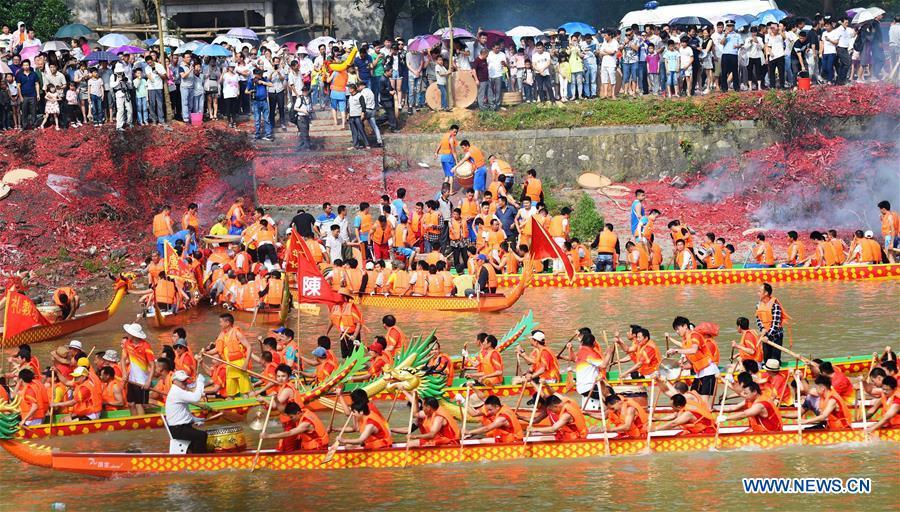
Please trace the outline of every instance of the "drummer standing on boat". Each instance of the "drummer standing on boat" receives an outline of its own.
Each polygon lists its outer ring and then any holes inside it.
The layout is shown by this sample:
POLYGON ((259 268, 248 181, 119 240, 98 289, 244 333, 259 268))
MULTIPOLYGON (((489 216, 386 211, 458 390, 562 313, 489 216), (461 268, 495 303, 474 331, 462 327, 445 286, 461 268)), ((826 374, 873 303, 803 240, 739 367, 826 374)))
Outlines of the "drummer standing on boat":
MULTIPOLYGON (((770 283, 764 283, 760 286, 759 293, 759 300, 756 311, 756 323, 760 333, 770 341, 782 347, 784 334, 783 323, 785 319, 785 313, 779 300, 773 296, 773 289, 770 283)), ((781 351, 772 347, 766 343, 763 347, 763 360, 775 359, 780 362, 781 358, 781 351)))
POLYGON ((205 409, 210 407, 200 402, 203 396, 204 384, 204 378, 202 374, 198 376, 193 390, 187 389, 188 374, 180 370, 172 374, 172 386, 168 393, 165 403, 165 419, 171 439, 189 442, 188 453, 205 453, 207 449, 207 432, 193 427, 196 419, 189 409, 189 405, 193 404, 205 409))
POLYGON ((451 126, 449 131, 442 136, 439 145, 435 151, 435 156, 440 159, 441 164, 444 175, 444 182, 450 184, 450 191, 452 195, 453 174, 453 170, 456 165, 456 155, 458 151, 457 140, 456 140, 459 130, 459 126, 455 124, 451 126))
POLYGON ((226 368, 226 396, 231 397, 248 394, 252 388, 247 371, 251 360, 252 347, 243 334, 234 324, 234 317, 228 313, 220 315, 220 332, 212 349, 204 352, 209 355, 214 355, 231 364, 226 368))
POLYGON ((121 360, 122 373, 126 376, 127 384, 126 397, 132 415, 144 415, 144 405, 149 404, 149 393, 151 378, 155 371, 155 358, 151 346, 146 340, 147 336, 140 325, 136 323, 122 325, 126 335, 122 341, 123 356, 121 360))

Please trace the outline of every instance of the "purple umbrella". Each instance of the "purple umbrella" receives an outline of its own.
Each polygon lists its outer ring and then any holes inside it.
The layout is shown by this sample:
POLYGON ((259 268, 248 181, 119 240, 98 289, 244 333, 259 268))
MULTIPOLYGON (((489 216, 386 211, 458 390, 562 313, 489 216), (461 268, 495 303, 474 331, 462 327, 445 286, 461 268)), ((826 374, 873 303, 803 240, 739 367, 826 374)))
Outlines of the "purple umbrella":
POLYGON ((513 39, 504 32, 497 30, 484 30, 479 33, 487 35, 487 47, 489 48, 493 47, 494 43, 500 42, 502 47, 505 48, 509 46, 514 45, 513 39))
POLYGON ((416 36, 408 46, 408 50, 416 52, 427 52, 432 48, 441 43, 441 37, 434 35, 416 36))
POLYGON ((240 39, 251 40, 257 40, 259 39, 256 33, 248 28, 233 28, 227 32, 227 35, 240 39))
MULTIPOLYGON (((464 29, 460 28, 452 28, 452 38, 470 38, 474 39, 474 37, 471 33, 464 29)), ((441 32, 441 37, 443 40, 447 40, 451 39, 451 34, 450 29, 446 29, 441 32)))
POLYGON ((109 49, 109 52, 115 54, 141 54, 147 51, 139 47, 127 45, 123 45, 118 47, 109 49))

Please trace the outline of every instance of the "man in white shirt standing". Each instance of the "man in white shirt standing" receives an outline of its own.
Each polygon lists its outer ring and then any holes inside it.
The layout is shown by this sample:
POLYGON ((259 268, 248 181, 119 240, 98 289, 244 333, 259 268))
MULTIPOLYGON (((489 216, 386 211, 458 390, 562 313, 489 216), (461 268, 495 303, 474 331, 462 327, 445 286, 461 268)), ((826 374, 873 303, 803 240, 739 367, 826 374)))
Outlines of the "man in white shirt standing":
POLYGON ((550 77, 550 71, 552 60, 551 55, 545 51, 544 43, 538 43, 532 56, 532 66, 534 75, 536 95, 541 101, 553 101, 555 97, 552 91, 552 85, 550 77))
POLYGON ((838 67, 836 85, 842 85, 846 83, 851 66, 850 42, 853 36, 853 31, 849 26, 850 20, 845 16, 840 18, 840 26, 835 32, 838 36, 838 40, 836 46, 836 51, 838 63, 838 67))
POLYGON ((190 442, 187 453, 207 453, 207 432, 194 427, 195 418, 189 409, 189 405, 195 405, 208 410, 209 406, 202 402, 204 386, 204 378, 202 374, 198 375, 192 391, 188 389, 187 382, 189 377, 182 369, 172 373, 172 384, 166 398, 165 407, 165 418, 168 430, 172 439, 190 442))
POLYGON ((509 67, 506 54, 501 51, 501 46, 498 41, 493 46, 487 57, 488 70, 490 87, 489 88, 489 107, 494 110, 499 110, 501 101, 502 87, 502 78, 504 75, 504 68, 508 69, 509 67))
POLYGON ((768 60, 768 70, 769 76, 768 80, 770 88, 776 88, 776 82, 775 73, 778 72, 778 88, 785 88, 785 43, 778 24, 770 23, 768 26, 769 32, 765 39, 765 43, 764 50, 768 60))
POLYGON ((616 55, 619 48, 619 43, 609 31, 603 33, 604 40, 597 53, 602 57, 600 66, 601 84, 601 88, 600 97, 614 99, 615 95, 616 73, 616 55))

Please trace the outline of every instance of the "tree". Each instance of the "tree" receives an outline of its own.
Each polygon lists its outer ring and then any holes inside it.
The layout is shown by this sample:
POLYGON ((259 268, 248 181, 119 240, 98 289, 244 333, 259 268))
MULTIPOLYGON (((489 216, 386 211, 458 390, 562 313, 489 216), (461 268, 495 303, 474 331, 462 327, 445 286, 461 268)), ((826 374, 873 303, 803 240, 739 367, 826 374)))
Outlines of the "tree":
POLYGON ((35 30, 36 37, 43 40, 51 39, 60 26, 70 23, 72 18, 72 13, 66 4, 64 0, 2 0, 0 4, 0 21, 13 27, 20 21, 24 22, 27 27, 35 30))

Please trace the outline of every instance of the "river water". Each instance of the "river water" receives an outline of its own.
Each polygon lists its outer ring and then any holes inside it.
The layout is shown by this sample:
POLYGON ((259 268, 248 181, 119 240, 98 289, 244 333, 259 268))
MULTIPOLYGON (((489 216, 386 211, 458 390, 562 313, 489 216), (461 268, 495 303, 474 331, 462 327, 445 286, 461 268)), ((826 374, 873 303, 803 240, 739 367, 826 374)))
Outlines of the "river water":
MULTIPOLYGON (((900 446, 877 442, 866 445, 847 445, 831 447, 790 447, 778 450, 645 455, 604 459, 520 461, 428 467, 307 472, 235 472, 182 474, 106 481, 27 466, 0 452, 0 473, 5 477, 0 489, 0 510, 47 510, 53 502, 64 502, 69 510, 243 510, 263 506, 270 510, 300 510, 318 507, 339 510, 364 507, 370 510, 494 510, 506 508, 576 510, 616 510, 640 508, 791 509, 814 507, 824 510, 872 508, 895 511, 900 480, 896 470, 900 446), (741 477, 871 477, 872 495, 744 495, 741 486, 741 477)), ((686 316, 695 322, 712 321, 721 324, 720 351, 728 355, 736 316, 753 317, 758 285, 621 288, 584 290, 549 289, 531 290, 511 309, 499 314, 471 315, 399 312, 398 319, 407 335, 437 329, 437 336, 451 354, 458 354, 462 343, 481 331, 502 335, 530 309, 556 349, 580 326, 590 326, 595 332, 625 330, 630 322, 645 325, 659 342, 676 314, 686 316)), ((900 281, 791 283, 778 285, 775 292, 794 319, 794 350, 820 357, 878 353, 895 340, 900 281)), ((132 446, 147 451, 164 451, 169 443, 161 430, 111 433, 45 441, 66 450, 113 451, 132 446)), ((130 298, 113 320, 76 335, 87 349, 118 348, 121 324, 132 319, 137 309, 130 298)), ((214 338, 217 329, 213 311, 199 310, 189 315, 188 339, 194 349, 214 338)), ((310 351, 328 323, 323 312, 319 317, 300 316, 302 348, 310 351)), ((380 317, 387 312, 373 309, 364 312, 368 326, 381 334, 380 317)), ((33 347, 43 363, 58 341, 33 347)), ((148 327, 155 349, 169 333, 148 327)), ((508 375, 515 361, 510 350, 506 357, 508 375)), ((405 414, 399 414, 392 423, 406 425, 405 414)), ((263 334, 267 326, 256 326, 249 334, 263 334)), ((255 444, 255 435, 246 428, 248 440, 255 444)))

